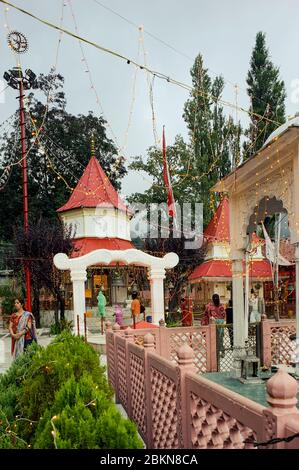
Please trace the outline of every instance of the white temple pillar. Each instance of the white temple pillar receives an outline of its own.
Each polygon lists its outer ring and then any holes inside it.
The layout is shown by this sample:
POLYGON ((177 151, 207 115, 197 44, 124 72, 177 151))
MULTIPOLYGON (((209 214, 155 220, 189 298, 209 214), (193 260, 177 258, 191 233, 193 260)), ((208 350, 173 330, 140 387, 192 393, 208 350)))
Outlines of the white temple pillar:
POLYGON ((232 283, 233 305, 233 326, 234 348, 234 354, 236 375, 239 376, 241 364, 240 363, 240 359, 245 353, 245 335, 244 298, 243 275, 243 250, 236 250, 231 254, 232 264, 232 283))
POLYGON ((86 269, 81 270, 75 269, 71 269, 71 280, 73 284, 73 312, 74 318, 73 322, 74 326, 74 333, 77 334, 78 330, 78 326, 77 321, 79 315, 79 329, 80 335, 84 335, 84 313, 86 312, 85 299, 85 282, 87 278, 87 274, 86 269))
POLYGON ((165 268, 151 268, 150 271, 151 296, 151 308, 152 322, 157 325, 159 324, 159 320, 164 319, 164 288, 165 268))
POLYGON ((299 243, 297 243, 296 246, 295 252, 296 272, 296 355, 295 359, 296 367, 296 375, 299 376, 299 243))
POLYGON ((249 253, 246 249, 245 256, 245 301, 244 322, 244 329, 245 335, 244 339, 248 341, 248 336, 249 316, 249 253))

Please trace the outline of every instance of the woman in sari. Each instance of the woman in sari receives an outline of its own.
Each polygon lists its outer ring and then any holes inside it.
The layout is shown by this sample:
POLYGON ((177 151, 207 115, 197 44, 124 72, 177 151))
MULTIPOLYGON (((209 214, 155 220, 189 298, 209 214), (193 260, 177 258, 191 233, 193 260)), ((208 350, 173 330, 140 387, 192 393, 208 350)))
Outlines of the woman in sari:
POLYGON ((37 335, 36 336, 35 320, 31 312, 25 311, 23 307, 24 303, 22 299, 17 298, 14 303, 16 312, 11 315, 9 327, 9 331, 11 335, 12 339, 12 347, 11 351, 14 359, 24 352, 29 345, 34 341, 36 341, 37 335))
POLYGON ((220 326, 225 323, 226 312, 224 306, 220 302, 220 298, 218 294, 213 294, 212 301, 207 304, 201 324, 204 325, 209 325, 212 318, 215 321, 216 325, 220 325, 217 328, 217 336, 218 350, 220 351, 220 355, 223 355, 223 347, 224 329, 220 326))

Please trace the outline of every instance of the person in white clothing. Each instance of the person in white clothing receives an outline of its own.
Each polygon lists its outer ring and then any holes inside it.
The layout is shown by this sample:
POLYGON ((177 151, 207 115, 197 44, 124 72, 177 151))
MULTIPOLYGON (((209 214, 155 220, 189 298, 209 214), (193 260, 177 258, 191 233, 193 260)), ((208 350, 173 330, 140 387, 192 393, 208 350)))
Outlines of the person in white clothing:
POLYGON ((261 314, 259 311, 259 299, 257 294, 252 288, 251 292, 251 296, 249 300, 249 304, 251 312, 250 315, 250 323, 257 323, 261 321, 261 314))

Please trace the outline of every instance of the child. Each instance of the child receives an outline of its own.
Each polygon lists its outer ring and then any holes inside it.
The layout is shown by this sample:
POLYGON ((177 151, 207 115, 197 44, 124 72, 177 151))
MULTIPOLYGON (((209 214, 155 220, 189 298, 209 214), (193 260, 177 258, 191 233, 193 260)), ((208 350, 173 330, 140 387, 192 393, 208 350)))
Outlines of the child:
POLYGON ((115 317, 115 321, 119 326, 123 326, 123 313, 122 309, 119 305, 115 305, 115 311, 114 315, 115 317))

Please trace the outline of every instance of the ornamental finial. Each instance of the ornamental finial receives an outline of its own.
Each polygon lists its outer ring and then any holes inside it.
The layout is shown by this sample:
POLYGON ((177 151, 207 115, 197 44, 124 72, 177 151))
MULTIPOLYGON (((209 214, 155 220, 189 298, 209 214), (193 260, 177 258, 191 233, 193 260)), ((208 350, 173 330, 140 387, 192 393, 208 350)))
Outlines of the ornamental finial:
POLYGON ((91 157, 95 156, 95 140, 94 135, 92 132, 91 141, 91 157))

